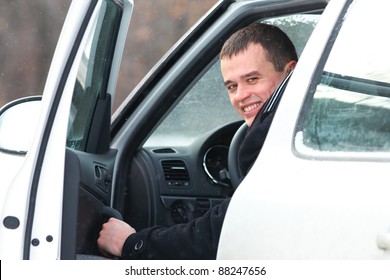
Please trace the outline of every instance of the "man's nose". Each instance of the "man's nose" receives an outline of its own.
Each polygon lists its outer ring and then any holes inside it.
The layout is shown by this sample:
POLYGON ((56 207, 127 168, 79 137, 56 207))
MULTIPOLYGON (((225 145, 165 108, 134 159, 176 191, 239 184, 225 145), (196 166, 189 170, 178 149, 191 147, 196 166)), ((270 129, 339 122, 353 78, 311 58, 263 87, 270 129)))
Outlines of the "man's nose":
POLYGON ((239 85, 237 88, 236 97, 236 101, 239 102, 240 102, 246 99, 246 98, 250 96, 250 93, 248 89, 245 85, 239 85))

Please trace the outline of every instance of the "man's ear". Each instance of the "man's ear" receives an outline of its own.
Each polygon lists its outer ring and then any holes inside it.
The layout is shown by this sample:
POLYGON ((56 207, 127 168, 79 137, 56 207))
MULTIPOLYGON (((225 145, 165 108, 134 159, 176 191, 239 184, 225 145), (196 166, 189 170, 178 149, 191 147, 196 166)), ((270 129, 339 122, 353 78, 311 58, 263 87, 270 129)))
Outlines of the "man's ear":
POLYGON ((288 62, 285 67, 285 70, 288 72, 290 72, 294 70, 296 66, 297 62, 298 61, 291 60, 293 61, 288 62))

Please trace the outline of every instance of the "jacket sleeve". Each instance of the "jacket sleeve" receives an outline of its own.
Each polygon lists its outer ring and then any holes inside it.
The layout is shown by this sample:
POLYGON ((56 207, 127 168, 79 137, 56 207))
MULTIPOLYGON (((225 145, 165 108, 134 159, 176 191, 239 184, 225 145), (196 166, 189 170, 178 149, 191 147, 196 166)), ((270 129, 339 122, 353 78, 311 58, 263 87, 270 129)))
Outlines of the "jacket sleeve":
POLYGON ((125 242, 122 252, 122 259, 215 259, 216 257, 218 244, 223 222, 230 200, 230 198, 226 198, 222 203, 211 208, 201 217, 195 219, 187 223, 179 224, 169 227, 165 227, 157 226, 144 229, 129 236, 125 242))

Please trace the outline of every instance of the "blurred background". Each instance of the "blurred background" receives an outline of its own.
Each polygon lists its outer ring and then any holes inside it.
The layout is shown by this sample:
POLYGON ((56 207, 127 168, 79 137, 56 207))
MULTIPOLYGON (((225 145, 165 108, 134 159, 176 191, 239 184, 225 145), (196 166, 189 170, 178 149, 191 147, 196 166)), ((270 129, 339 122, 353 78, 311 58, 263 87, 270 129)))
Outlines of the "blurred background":
MULTIPOLYGON (((71 0, 17 0, 7 1, 1 0, 0 6, 0 107, 12 100, 25 96, 42 94, 54 50, 71 0)), ((218 1, 215 0, 134 0, 135 7, 129 29, 118 82, 116 98, 114 105, 114 111, 136 85, 154 65, 189 28, 218 1)))

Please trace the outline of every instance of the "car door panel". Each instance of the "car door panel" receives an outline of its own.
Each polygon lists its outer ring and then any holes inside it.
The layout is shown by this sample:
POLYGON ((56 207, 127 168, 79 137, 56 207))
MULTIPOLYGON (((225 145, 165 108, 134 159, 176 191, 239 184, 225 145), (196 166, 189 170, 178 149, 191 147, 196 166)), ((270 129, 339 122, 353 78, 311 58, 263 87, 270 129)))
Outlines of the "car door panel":
MULTIPOLYGON (((84 22, 88 22, 96 3, 85 2, 71 6, 69 15, 66 20, 64 31, 61 36, 53 60, 53 65, 50 70, 42 101, 41 117, 37 127, 37 132, 23 165, 9 189, 10 191, 6 201, 12 204, 10 211, 12 216, 19 217, 20 225, 16 231, 11 232, 11 236, 7 237, 7 232, 1 234, 1 242, 6 244, 1 252, 11 258, 59 258, 58 245, 61 234, 60 230, 62 207, 62 192, 64 181, 63 175, 65 156, 64 142, 62 138, 66 133, 68 109, 70 102, 69 95, 65 93, 69 91, 69 84, 66 79, 75 77, 75 71, 70 65, 79 58, 76 45, 82 44, 82 37, 86 29, 84 22), (58 162, 56 168, 52 170, 50 162, 58 162), (15 198, 18 203, 12 203, 15 198), (18 214, 20 210, 24 213, 18 214), (26 194, 25 198, 21 197, 26 194), (19 251, 16 247, 20 247, 19 251)), ((2 215, 8 215, 6 210, 2 215)))
MULTIPOLYGON (((101 225, 111 216, 119 217, 118 213, 110 208, 112 197, 112 180, 116 151, 109 148, 110 134, 111 102, 115 92, 115 86, 121 57, 128 25, 131 16, 132 2, 128 1, 102 1, 100 5, 101 9, 96 22, 96 31, 89 38, 90 44, 84 49, 73 93, 71 115, 67 138, 67 150, 77 157, 80 167, 80 174, 78 205, 77 232, 77 245, 76 252, 77 256, 88 256, 92 258, 100 255, 96 242, 101 225)), ((73 176, 70 172, 64 176, 73 176)))
POLYGON ((96 242, 100 230, 102 225, 109 217, 114 215, 104 210, 110 205, 112 189, 112 176, 116 151, 110 150, 104 154, 93 154, 77 151, 72 151, 76 156, 80 164, 81 175, 79 185, 78 199, 77 242, 77 247, 76 251, 78 255, 82 255, 99 256, 100 254, 96 242))
POLYGON ((260 156, 236 193, 229 206, 221 236, 218 258, 225 259, 249 258, 264 259, 368 260, 389 259, 389 252, 385 240, 389 227, 390 215, 389 206, 386 199, 389 195, 387 175, 389 168, 388 130, 389 96, 384 89, 389 87, 388 62, 384 68, 382 61, 388 61, 387 40, 380 36, 388 22, 388 17, 376 10, 387 11, 388 2, 348 1, 332 1, 327 7, 304 51, 284 94, 260 156), (376 22, 359 26, 361 16, 369 14, 371 9, 375 9, 376 22), (245 242, 238 235, 244 228, 252 242, 245 242), (360 44, 362 33, 371 35, 372 40, 364 40, 368 45, 360 44), (247 213, 256 213, 257 223, 252 223, 247 213), (259 181, 258 172, 268 174, 259 181), (357 44, 359 48, 345 48, 357 44), (238 247, 244 251, 231 250, 238 247))
MULTIPOLYGON (((25 158, 21 169, 10 186, 6 200, 9 205, 2 214, 18 221, 18 226, 14 229, 2 227, 0 239, 2 246, 1 254, 8 258, 41 259, 73 259, 78 252, 76 248, 77 240, 88 235, 76 237, 75 233, 79 231, 77 223, 82 225, 90 218, 77 215, 83 208, 78 207, 77 202, 84 200, 93 201, 87 212, 95 211, 100 215, 107 213, 101 205, 107 206, 110 202, 109 188, 115 154, 108 149, 111 108, 111 98, 114 94, 119 65, 133 5, 131 1, 92 0, 90 1, 73 1, 70 8, 60 37, 49 73, 42 100, 41 117, 33 143, 25 158), (87 195, 80 196, 84 190, 88 189, 87 195), (87 151, 83 154, 74 151, 87 151), (80 190, 83 185, 88 187, 80 190)), ((88 246, 97 240, 82 243, 82 247, 93 248, 86 253, 95 253, 96 245, 88 246)), ((101 226, 102 222, 94 222, 89 228, 101 226)))
POLYGON ((61 245, 61 259, 66 260, 71 260, 76 258, 77 249, 76 248, 77 244, 78 232, 77 222, 78 218, 78 207, 74 207, 79 205, 80 172, 80 163, 77 156, 72 151, 67 149, 65 157, 65 174, 72 174, 72 176, 65 176, 64 179, 63 207, 61 245))

